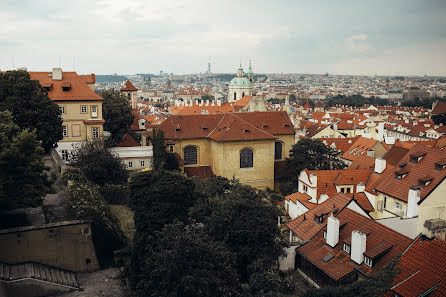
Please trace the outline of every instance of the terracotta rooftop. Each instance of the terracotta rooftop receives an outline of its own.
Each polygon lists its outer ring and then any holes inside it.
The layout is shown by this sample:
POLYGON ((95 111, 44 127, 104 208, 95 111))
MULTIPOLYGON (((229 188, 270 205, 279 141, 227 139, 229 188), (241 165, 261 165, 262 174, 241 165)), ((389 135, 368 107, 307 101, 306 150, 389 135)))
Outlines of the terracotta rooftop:
POLYGON ((338 280, 356 270, 363 274, 368 275, 384 267, 401 254, 407 248, 411 241, 411 239, 391 229, 345 207, 335 216, 340 222, 339 242, 334 248, 328 247, 322 233, 327 230, 325 226, 308 242, 297 248, 296 251, 302 255, 334 280, 338 280), (343 242, 350 243, 352 231, 357 230, 367 235, 366 242, 367 249, 364 254, 372 257, 373 267, 368 267, 363 263, 359 265, 350 260, 350 255, 343 251, 343 242), (332 254, 333 258, 328 261, 322 261, 328 254, 332 254))
POLYGON ((376 140, 364 137, 360 137, 357 141, 353 143, 351 147, 342 155, 342 158, 352 161, 354 161, 358 156, 359 155, 367 155, 367 151, 371 150, 375 145, 378 141, 376 140))
POLYGON ((399 164, 400 161, 409 151, 410 150, 402 147, 400 147, 393 145, 381 158, 386 160, 386 165, 390 165, 394 166, 398 164, 399 164))
POLYGON ((349 149, 353 144, 357 140, 362 136, 355 136, 357 137, 347 138, 320 138, 318 139, 322 142, 326 142, 327 147, 331 147, 335 146, 336 151, 340 150, 342 154, 343 153, 349 149))
POLYGON ((131 136, 127 133, 126 133, 123 137, 120 143, 115 146, 120 147, 133 147, 140 146, 140 144, 131 136))
POLYGON ((383 178, 376 186, 376 190, 393 197, 406 202, 408 201, 408 192, 410 188, 414 186, 416 187, 420 186, 420 192, 421 194, 420 201, 423 201, 429 194, 446 176, 446 168, 442 169, 436 168, 435 162, 436 163, 446 158, 446 152, 440 150, 415 144, 401 160, 398 166, 395 167, 392 172, 387 178, 383 178), (433 178, 428 185, 420 185, 420 179, 428 175, 433 178), (400 179, 396 178, 395 174, 404 172, 408 174, 400 179))
POLYGON ((121 87, 120 91, 138 91, 138 89, 129 81, 131 80, 127 80, 124 85, 125 86, 121 87))
POLYGON ((435 297, 433 296, 446 296, 446 242, 438 238, 429 239, 420 234, 412 243, 399 260, 397 267, 401 270, 399 274, 394 280, 392 289, 383 296, 392 297, 396 295, 408 297, 423 296, 431 290, 434 291, 427 296, 435 297))
POLYGON ((29 72, 31 80, 37 80, 43 87, 47 88, 48 96, 51 100, 56 101, 102 101, 103 99, 100 95, 96 94, 87 84, 84 78, 80 76, 75 72, 62 72, 62 80, 53 80, 52 72, 29 72), (67 89, 68 84, 69 84, 69 88, 67 89))
POLYGON ((433 110, 432 109, 432 114, 434 115, 438 114, 442 114, 446 113, 446 102, 437 102, 433 110))
POLYGON ((314 208, 317 207, 317 204, 309 202, 308 202, 311 198, 310 196, 305 193, 296 192, 285 197, 285 199, 294 202, 296 205, 298 201, 308 209, 310 209, 309 210, 314 208))

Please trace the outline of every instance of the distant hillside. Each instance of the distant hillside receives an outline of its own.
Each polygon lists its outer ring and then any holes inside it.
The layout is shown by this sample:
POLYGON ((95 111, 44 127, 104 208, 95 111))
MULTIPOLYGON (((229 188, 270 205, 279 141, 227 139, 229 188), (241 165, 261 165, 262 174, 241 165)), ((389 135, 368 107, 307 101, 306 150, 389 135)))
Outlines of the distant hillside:
POLYGON ((118 75, 96 75, 96 82, 99 83, 109 83, 126 81, 128 78, 124 76, 118 75))

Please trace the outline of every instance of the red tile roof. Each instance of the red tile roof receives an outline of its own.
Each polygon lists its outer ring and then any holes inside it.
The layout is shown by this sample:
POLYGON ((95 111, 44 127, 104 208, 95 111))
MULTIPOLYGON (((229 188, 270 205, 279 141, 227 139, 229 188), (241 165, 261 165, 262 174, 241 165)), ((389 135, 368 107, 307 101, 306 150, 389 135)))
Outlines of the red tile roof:
POLYGON ((399 275, 394 279, 392 288, 384 296, 393 296, 397 294, 405 297, 420 296, 436 286, 439 286, 428 296, 446 296, 446 242, 438 238, 429 239, 420 234, 413 242, 405 252, 400 259, 397 266, 400 271, 399 275))
POLYGON ((214 106, 210 105, 206 106, 205 105, 199 106, 201 105, 186 106, 180 105, 182 106, 177 106, 170 108, 170 112, 175 115, 190 115, 194 114, 196 115, 200 114, 204 111, 209 114, 224 113, 235 112, 234 108, 231 104, 226 102, 226 103, 221 104, 221 106, 214 105, 214 106))
POLYGON ((124 85, 125 86, 121 87, 120 91, 138 91, 138 89, 129 81, 131 80, 127 80, 124 85))
POLYGON ((371 150, 375 145, 378 141, 376 140, 364 137, 360 137, 342 156, 342 158, 352 161, 354 161, 358 156, 359 155, 367 155, 367 151, 371 150))
POLYGON ((275 135, 285 134, 290 135, 294 135, 294 128, 286 112, 252 112, 248 113, 233 113, 206 115, 172 115, 159 126, 164 132, 166 139, 194 139, 205 138, 212 139, 216 141, 259 140, 264 139, 275 139, 275 135))
POLYGON ((419 180, 427 175, 433 177, 433 180, 426 186, 420 188, 420 201, 423 201, 430 193, 446 176, 446 169, 437 170, 434 164, 446 158, 446 152, 444 151, 415 144, 405 156, 401 160, 400 164, 406 163, 404 167, 396 166, 388 177, 389 178, 384 178, 377 184, 376 189, 378 191, 403 201, 408 202, 408 191, 413 186, 419 186, 419 180), (395 173, 402 170, 407 171, 407 175, 401 179, 395 179, 395 173), (411 163, 411 155, 418 156, 421 154, 425 154, 419 162, 415 163, 411 163))
POLYGON ((390 165, 394 166, 398 164, 399 164, 400 161, 409 151, 410 150, 402 147, 400 147, 393 145, 382 157, 382 159, 386 160, 386 165, 390 165))
POLYGON ((120 143, 115 146, 120 147, 133 147, 140 146, 140 144, 131 136, 127 133, 126 133, 123 137, 120 143))
POLYGON ((375 158, 365 155, 359 155, 348 168, 351 169, 373 169, 374 167, 375 162, 375 158))
POLYGON ((246 95, 244 96, 232 104, 238 110, 243 108, 247 106, 251 100, 251 99, 255 97, 255 96, 246 95))
POLYGON ((442 114, 446 113, 446 102, 437 102, 433 110, 432 109, 432 114, 434 115, 438 114, 442 114))
POLYGON ((294 202, 296 205, 298 201, 308 209, 310 209, 309 210, 314 208, 318 205, 317 204, 309 202, 308 202, 311 198, 310 196, 305 193, 302 193, 296 192, 285 197, 285 199, 294 202))
POLYGON ((363 274, 368 275, 384 267, 401 254, 407 247, 410 243, 411 239, 391 229, 347 208, 345 208, 334 216, 340 221, 339 242, 333 249, 327 245, 322 232, 326 227, 320 230, 310 241, 295 250, 302 255, 334 280, 339 280, 343 277, 355 271, 359 271, 363 274), (370 268, 363 263, 359 265, 350 260, 350 255, 343 251, 343 242, 350 243, 353 230, 357 230, 367 235, 366 242, 366 250, 365 254, 371 256, 381 253, 380 257, 373 259, 373 266, 370 268), (326 262, 322 259, 329 254, 335 256, 330 260, 326 262), (385 252, 386 246, 391 248, 385 252))
POLYGON ((92 74, 88 75, 79 75, 81 79, 85 81, 88 84, 95 84, 96 80, 95 74, 92 74))
POLYGON ((322 142, 326 142, 328 147, 332 147, 332 143, 333 144, 337 147, 335 148, 338 152, 340 149, 341 153, 343 153, 349 149, 353 144, 353 143, 357 141, 361 136, 355 136, 357 137, 347 138, 320 138, 318 139, 322 142))
POLYGON ((186 173, 187 177, 191 177, 195 176, 199 177, 203 179, 213 177, 215 176, 211 167, 209 166, 195 166, 191 167, 187 166, 185 167, 184 168, 184 172, 186 173))
POLYGON ((52 72, 29 72, 31 80, 37 80, 42 86, 47 87, 51 87, 48 92, 48 96, 51 100, 56 101, 102 101, 103 99, 100 95, 96 94, 87 84, 85 80, 75 72, 62 72, 62 80, 53 80, 52 76, 52 72), (61 87, 66 84, 69 83, 71 87, 65 91, 61 87))

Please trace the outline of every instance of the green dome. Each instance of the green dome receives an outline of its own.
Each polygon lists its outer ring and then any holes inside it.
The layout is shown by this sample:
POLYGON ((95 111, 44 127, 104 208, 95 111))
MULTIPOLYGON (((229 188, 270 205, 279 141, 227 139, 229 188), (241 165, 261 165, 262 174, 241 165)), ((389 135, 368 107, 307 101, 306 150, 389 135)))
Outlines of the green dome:
POLYGON ((229 86, 252 86, 252 82, 246 77, 235 77, 230 81, 229 86))

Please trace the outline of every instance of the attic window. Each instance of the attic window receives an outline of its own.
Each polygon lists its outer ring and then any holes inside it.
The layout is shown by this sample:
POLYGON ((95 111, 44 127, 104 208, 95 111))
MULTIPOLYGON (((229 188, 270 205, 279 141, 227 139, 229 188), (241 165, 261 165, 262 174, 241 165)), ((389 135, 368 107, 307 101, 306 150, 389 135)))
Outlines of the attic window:
POLYGON ((71 83, 63 83, 62 85, 62 89, 65 93, 65 91, 69 91, 71 88, 71 83))
POLYGON ((288 127, 287 128, 291 126, 288 124, 284 124, 284 127, 288 127))
POLYGON ((45 82, 41 84, 42 86, 47 92, 51 90, 53 84, 50 82, 45 82))
POLYGON ((410 162, 415 163, 417 163, 427 154, 423 152, 419 152, 411 155, 410 156, 410 162))
POLYGON ((425 176, 421 178, 418 181, 420 186, 424 187, 428 185, 429 185, 429 184, 433 179, 433 178, 429 176, 425 176))
POLYGON ((351 249, 350 245, 349 245, 346 243, 344 243, 343 246, 343 251, 344 251, 348 254, 350 254, 351 249))
POLYGON ((398 167, 402 168, 408 163, 404 162, 398 165, 400 166, 398 167))
POLYGON ((262 127, 265 129, 269 127, 268 125, 264 124, 262 127))
POLYGON ((366 256, 364 258, 364 262, 366 266, 371 267, 373 266, 373 262, 372 259, 366 256))
POLYGON ((400 179, 400 180, 404 178, 409 172, 409 171, 405 169, 401 169, 401 170, 395 172, 395 178, 400 179))
POLYGON ((246 133, 250 133, 250 130, 249 129, 245 129, 244 132, 246 133))
POLYGON ((435 169, 437 170, 441 170, 446 168, 446 159, 442 159, 444 160, 441 160, 435 163, 435 169))
POLYGON ((177 132, 181 130, 180 127, 176 127, 178 128, 175 128, 176 133, 177 132))

